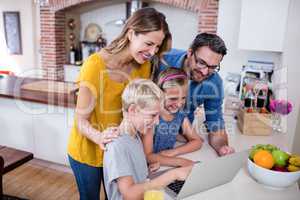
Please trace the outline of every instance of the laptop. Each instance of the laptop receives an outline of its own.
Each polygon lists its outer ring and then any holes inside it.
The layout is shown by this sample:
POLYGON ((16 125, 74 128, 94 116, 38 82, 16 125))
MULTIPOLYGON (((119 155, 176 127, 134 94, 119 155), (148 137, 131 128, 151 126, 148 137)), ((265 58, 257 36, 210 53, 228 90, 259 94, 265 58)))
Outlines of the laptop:
MULTIPOLYGON (((199 162, 194 165, 190 174, 185 181, 176 181, 170 184, 165 188, 165 192, 173 199, 182 199, 187 197, 210 189, 223 184, 230 182, 235 176, 240 169, 245 163, 249 154, 249 150, 242 151, 221 157, 210 160, 206 162, 199 162)), ((157 174, 149 178, 157 177, 157 174)), ((162 171, 157 173, 161 174, 162 171)))

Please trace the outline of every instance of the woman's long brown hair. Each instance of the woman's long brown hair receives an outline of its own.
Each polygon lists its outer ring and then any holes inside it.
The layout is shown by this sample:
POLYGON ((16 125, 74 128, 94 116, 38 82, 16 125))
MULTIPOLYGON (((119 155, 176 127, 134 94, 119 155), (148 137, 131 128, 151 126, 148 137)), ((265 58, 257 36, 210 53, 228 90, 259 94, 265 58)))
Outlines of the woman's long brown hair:
POLYGON ((164 39, 162 43, 159 48, 157 55, 159 56, 164 52, 168 50, 168 41, 170 41, 171 36, 168 25, 166 21, 165 15, 157 11, 156 9, 152 8, 143 8, 138 10, 127 20, 127 21, 120 35, 108 45, 105 49, 108 53, 113 54, 115 54, 123 50, 129 44, 129 40, 127 34, 130 29, 134 31, 136 35, 137 34, 144 34, 150 32, 162 30, 165 35, 164 39))

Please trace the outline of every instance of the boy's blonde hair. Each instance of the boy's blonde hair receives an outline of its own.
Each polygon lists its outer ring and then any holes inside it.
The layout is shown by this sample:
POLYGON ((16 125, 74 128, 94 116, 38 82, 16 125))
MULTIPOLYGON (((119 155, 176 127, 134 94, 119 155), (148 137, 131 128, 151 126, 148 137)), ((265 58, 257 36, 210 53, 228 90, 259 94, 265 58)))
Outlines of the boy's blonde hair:
POLYGON ((141 108, 144 108, 154 104, 156 102, 161 102, 163 93, 160 89, 155 83, 150 80, 144 79, 135 79, 129 83, 123 92, 122 97, 122 107, 123 111, 127 112, 130 105, 133 104, 137 105, 141 108))

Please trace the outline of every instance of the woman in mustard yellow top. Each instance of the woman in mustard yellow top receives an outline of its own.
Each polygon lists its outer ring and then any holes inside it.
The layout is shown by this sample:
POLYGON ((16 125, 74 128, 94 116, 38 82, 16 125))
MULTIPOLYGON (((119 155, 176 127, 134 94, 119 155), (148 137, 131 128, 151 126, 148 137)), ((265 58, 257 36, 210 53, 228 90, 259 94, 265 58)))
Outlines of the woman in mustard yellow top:
POLYGON ((75 114, 74 126, 71 131, 68 148, 69 161, 75 177, 79 191, 81 200, 98 200, 100 192, 100 185, 103 178, 102 164, 103 158, 103 151, 106 143, 110 142, 113 138, 117 137, 118 131, 114 127, 118 126, 121 121, 121 95, 125 87, 130 80, 137 78, 150 78, 151 72, 150 60, 155 54, 159 56, 163 52, 167 50, 167 42, 171 37, 164 15, 153 8, 144 8, 135 12, 127 21, 120 35, 108 46, 97 53, 90 56, 83 65, 80 74, 78 81, 79 85, 79 90, 75 114))

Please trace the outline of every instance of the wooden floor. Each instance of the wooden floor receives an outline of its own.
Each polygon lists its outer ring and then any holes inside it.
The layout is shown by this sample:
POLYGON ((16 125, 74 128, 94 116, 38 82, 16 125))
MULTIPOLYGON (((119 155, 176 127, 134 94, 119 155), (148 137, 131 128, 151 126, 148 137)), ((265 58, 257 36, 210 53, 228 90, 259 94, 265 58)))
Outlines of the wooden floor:
POLYGON ((46 164, 40 161, 34 159, 26 164, 4 175, 3 186, 5 194, 16 196, 33 200, 75 200, 79 199, 79 195, 77 189, 75 180, 73 175, 68 168, 56 165, 46 164))

